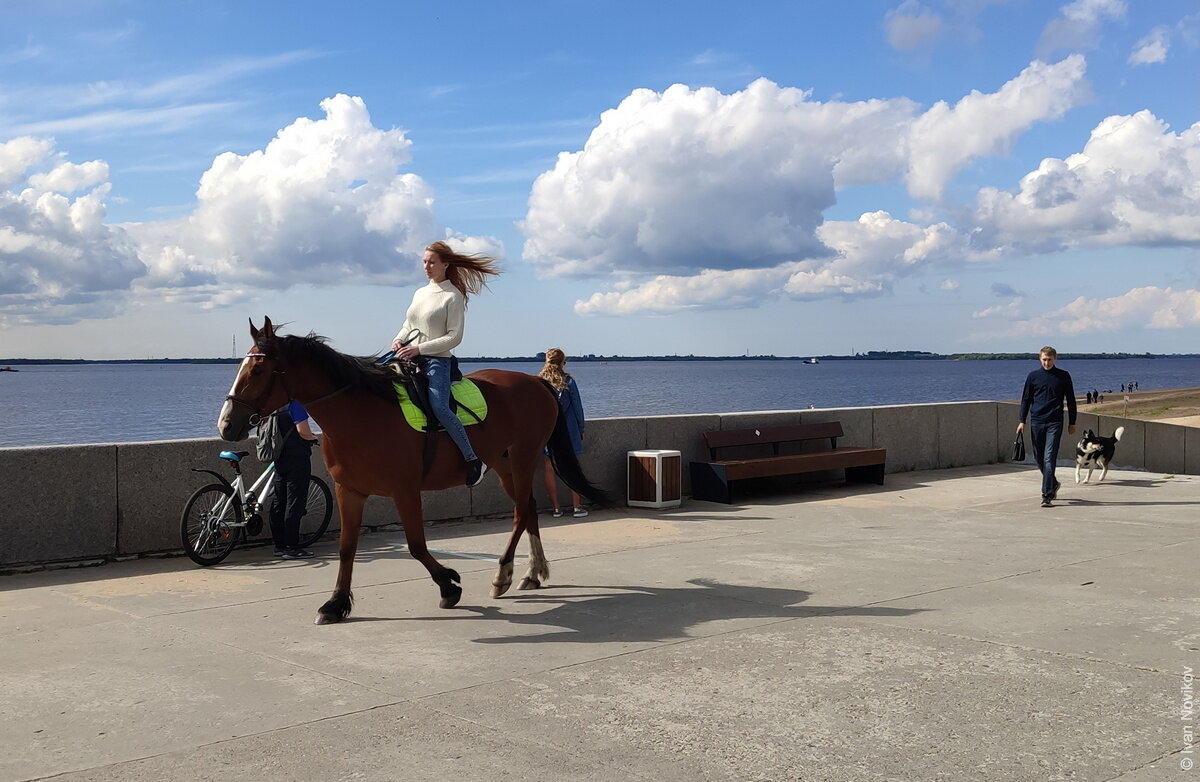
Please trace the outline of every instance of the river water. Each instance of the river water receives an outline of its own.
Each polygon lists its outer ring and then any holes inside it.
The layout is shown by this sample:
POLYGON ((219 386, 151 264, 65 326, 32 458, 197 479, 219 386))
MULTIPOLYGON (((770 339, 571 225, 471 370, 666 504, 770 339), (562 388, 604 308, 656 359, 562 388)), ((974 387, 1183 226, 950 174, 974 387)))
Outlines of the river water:
MULTIPOLYGON (((1039 365, 1033 361, 828 360, 814 366, 795 361, 648 361, 570 362, 567 367, 579 383, 587 417, 704 413, 958 401, 1014 399, 1019 396, 1025 376, 1039 365)), ((18 372, 0 372, 0 447, 82 443, 131 442, 216 436, 215 419, 238 368, 233 364, 86 364, 82 365, 23 365, 18 372)), ((1118 392, 1122 383, 1138 382, 1140 390, 1200 386, 1200 358, 1063 360, 1058 365, 1072 373, 1079 395, 1093 389, 1118 392)), ((464 364, 464 372, 489 366, 537 373, 540 363, 464 364)))

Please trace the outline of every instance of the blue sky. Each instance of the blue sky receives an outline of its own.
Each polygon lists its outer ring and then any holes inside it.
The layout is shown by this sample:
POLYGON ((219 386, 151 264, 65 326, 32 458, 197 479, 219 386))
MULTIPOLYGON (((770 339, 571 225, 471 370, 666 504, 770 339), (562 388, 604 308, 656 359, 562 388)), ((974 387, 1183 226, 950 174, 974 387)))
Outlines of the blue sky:
POLYGON ((295 332, 316 331, 349 353, 381 351, 395 333, 420 276, 420 249, 436 238, 501 257, 506 273, 470 304, 462 355, 529 355, 556 344, 571 354, 821 354, 871 350, 1032 351, 1049 342, 1063 351, 1196 352, 1200 345, 1200 11, 1192 0, 922 0, 656 4, 621 2, 470 3, 158 2, 0 0, 0 357, 111 357, 222 356, 247 346, 247 319, 269 315, 295 332))

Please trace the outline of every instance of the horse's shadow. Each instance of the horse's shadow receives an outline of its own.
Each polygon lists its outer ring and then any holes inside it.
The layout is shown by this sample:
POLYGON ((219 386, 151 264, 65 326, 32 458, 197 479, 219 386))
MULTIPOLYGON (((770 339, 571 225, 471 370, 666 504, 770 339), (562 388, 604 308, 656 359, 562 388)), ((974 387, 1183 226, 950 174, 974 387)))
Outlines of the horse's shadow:
POLYGON ((783 620, 832 614, 878 616, 906 616, 926 610, 860 606, 820 606, 808 604, 811 593, 803 590, 723 584, 706 578, 688 581, 701 589, 651 586, 579 585, 557 586, 505 597, 496 605, 460 606, 460 612, 436 617, 432 621, 495 620, 507 623, 555 629, 541 634, 486 635, 472 640, 480 644, 546 643, 660 642, 690 637, 688 630, 709 622, 748 620, 783 620), (505 601, 522 606, 545 605, 547 610, 526 613, 504 609, 505 601))

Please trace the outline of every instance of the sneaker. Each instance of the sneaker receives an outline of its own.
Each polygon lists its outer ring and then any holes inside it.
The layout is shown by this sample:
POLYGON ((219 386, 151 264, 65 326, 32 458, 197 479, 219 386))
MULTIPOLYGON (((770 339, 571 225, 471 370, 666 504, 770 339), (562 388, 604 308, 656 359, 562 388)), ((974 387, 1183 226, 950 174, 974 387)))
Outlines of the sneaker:
POLYGON ((1050 498, 1043 498, 1040 506, 1043 508, 1047 508, 1052 507, 1052 503, 1050 498))
POLYGON ((472 487, 479 485, 488 471, 488 466, 478 459, 467 462, 466 468, 466 475, 465 486, 472 487))
POLYGON ((575 507, 573 513, 573 517, 578 518, 586 517, 589 515, 587 510, 583 508, 575 507))
POLYGON ((276 548, 274 551, 274 555, 276 558, 280 558, 284 557, 285 553, 285 549, 281 548, 276 548))
POLYGON ((316 555, 310 551, 302 549, 288 549, 282 553, 282 558, 286 560, 293 560, 313 558, 316 555))
POLYGON ((1051 500, 1056 500, 1061 484, 1056 478, 1055 480, 1054 486, 1049 498, 1051 500))
POLYGON ((562 509, 558 508, 553 508, 552 514, 554 518, 560 518, 564 515, 562 509))

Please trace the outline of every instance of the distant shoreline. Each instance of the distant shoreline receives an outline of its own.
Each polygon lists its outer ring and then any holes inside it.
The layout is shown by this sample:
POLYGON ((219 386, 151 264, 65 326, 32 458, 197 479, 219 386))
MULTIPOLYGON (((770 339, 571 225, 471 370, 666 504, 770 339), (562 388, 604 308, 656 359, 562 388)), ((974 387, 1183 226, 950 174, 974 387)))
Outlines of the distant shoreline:
MULTIPOLYGON (((681 355, 610 356, 589 354, 571 356, 570 361, 577 363, 692 361, 802 361, 811 363, 813 358, 822 361, 916 360, 925 361, 1008 360, 1037 360, 1038 353, 974 353, 940 354, 918 351, 871 351, 852 355, 789 356, 761 355, 721 356, 681 355)), ((108 364, 238 364, 243 358, 232 358, 78 359, 48 359, 10 358, 0 359, 0 366, 108 364)), ((1200 357, 1200 353, 1177 354, 1127 353, 1059 353, 1062 361, 1089 359, 1188 359, 1200 357)), ((470 357, 460 356, 459 361, 465 363, 541 363, 545 355, 509 357, 486 356, 470 357)))

